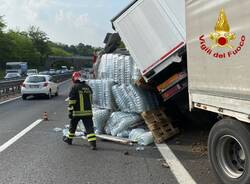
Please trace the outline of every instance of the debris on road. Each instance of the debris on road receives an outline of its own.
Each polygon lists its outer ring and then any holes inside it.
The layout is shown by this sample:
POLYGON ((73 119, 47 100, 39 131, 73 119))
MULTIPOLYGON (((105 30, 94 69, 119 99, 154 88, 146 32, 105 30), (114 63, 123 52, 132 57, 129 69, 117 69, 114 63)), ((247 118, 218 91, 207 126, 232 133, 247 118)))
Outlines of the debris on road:
POLYGON ((130 152, 126 151, 125 150, 124 155, 129 155, 129 153, 130 152))
POLYGON ((97 134, 96 137, 98 137, 98 138, 106 140, 115 142, 123 144, 131 145, 131 143, 132 143, 130 139, 125 138, 115 137, 110 135, 102 134, 97 134))
POLYGON ((136 147, 136 151, 144 151, 144 147, 138 146, 140 147, 136 147))
MULTIPOLYGON (((86 137, 84 132, 78 131, 76 131, 75 134, 74 138, 80 138, 87 139, 87 137, 86 137)), ((70 129, 66 128, 62 130, 63 136, 67 136, 69 130, 70 129)))
POLYGON ((162 167, 169 168, 170 168, 170 167, 167 162, 162 162, 162 167))
POLYGON ((161 163, 162 167, 169 168, 170 168, 170 167, 166 161, 167 160, 161 159, 157 159, 157 161, 159 161, 161 163))
POLYGON ((57 127, 53 129, 53 131, 58 132, 62 132, 63 130, 64 129, 60 128, 57 127))
POLYGON ((198 153, 203 154, 201 155, 207 154, 208 148, 207 150, 207 145, 202 142, 196 142, 192 144, 192 152, 194 153, 198 153))

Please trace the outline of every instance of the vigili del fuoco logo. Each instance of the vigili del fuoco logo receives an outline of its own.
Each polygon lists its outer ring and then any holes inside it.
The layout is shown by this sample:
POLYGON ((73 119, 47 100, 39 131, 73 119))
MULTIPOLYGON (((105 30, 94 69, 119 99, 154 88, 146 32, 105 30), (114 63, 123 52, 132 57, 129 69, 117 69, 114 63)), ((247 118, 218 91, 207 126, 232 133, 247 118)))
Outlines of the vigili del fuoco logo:
POLYGON ((207 54, 215 58, 220 59, 230 58, 239 54, 245 44, 246 38, 244 35, 238 37, 239 41, 237 46, 232 45, 231 41, 236 40, 237 40, 237 35, 234 33, 230 31, 230 27, 227 18, 226 14, 223 8, 222 8, 220 12, 218 20, 215 26, 215 32, 210 33, 209 38, 211 42, 211 43, 210 47, 206 42, 205 37, 205 35, 200 36, 199 40, 200 42, 200 48, 207 54), (215 49, 217 48, 222 48, 220 49, 215 49))

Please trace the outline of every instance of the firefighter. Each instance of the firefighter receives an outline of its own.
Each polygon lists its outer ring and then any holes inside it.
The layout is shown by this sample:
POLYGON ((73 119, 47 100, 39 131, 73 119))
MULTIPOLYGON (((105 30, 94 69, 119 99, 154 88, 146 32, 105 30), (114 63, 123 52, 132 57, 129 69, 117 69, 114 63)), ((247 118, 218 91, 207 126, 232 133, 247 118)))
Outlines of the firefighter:
POLYGON ((81 74, 78 72, 74 72, 72 76, 72 80, 74 84, 69 94, 69 104, 68 108, 69 112, 69 118, 71 119, 70 124, 69 132, 68 132, 67 136, 63 137, 63 141, 71 145, 74 137, 78 122, 79 122, 81 119, 84 124, 86 130, 88 142, 89 142, 92 150, 96 150, 96 135, 94 134, 94 130, 92 118, 92 90, 81 78, 81 74))

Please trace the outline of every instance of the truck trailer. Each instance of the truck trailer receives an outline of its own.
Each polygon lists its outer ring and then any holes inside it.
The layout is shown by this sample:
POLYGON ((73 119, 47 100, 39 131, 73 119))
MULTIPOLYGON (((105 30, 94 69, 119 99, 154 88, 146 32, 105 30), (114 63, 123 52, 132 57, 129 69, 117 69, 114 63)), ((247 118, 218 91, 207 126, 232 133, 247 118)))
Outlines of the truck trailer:
POLYGON ((6 74, 9 73, 18 73, 23 76, 27 74, 28 67, 27 62, 7 62, 6 65, 6 74))
POLYGON ((240 0, 236 1, 230 0, 177 0, 135 0, 112 20, 113 25, 133 57, 139 67, 144 78, 147 82, 156 81, 160 78, 164 81, 156 86, 160 94, 164 97, 163 92, 168 92, 165 95, 167 100, 175 95, 175 91, 186 85, 187 86, 189 110, 199 109, 203 111, 211 112, 218 115, 218 121, 213 127, 210 132, 208 140, 208 154, 211 165, 215 173, 223 184, 250 184, 250 74, 249 70, 250 66, 248 60, 250 56, 248 41, 250 34, 250 22, 248 21, 250 4, 250 1, 240 0), (182 64, 181 70, 176 70, 176 65, 182 64), (186 73, 188 79, 186 84, 182 84, 181 81, 186 80, 186 73), (174 92, 172 96, 170 92, 174 92))

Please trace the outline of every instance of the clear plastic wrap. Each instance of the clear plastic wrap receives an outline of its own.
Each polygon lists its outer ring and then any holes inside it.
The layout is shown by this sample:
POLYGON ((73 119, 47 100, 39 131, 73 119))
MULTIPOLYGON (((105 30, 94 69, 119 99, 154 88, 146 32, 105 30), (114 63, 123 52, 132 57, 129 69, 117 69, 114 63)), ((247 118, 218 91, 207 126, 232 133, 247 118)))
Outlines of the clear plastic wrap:
POLYGON ((152 144, 154 142, 154 138, 151 132, 146 132, 142 134, 138 139, 138 144, 141 145, 146 146, 152 144))
POLYGON ((128 114, 128 116, 126 116, 119 120, 119 122, 115 124, 115 125, 111 131, 111 135, 116 136, 118 135, 118 133, 122 132, 129 129, 129 127, 137 122, 139 122, 141 120, 141 116, 137 114, 128 114))
POLYGON ((135 61, 131 61, 133 62, 132 75, 132 81, 134 82, 140 79, 141 75, 141 74, 140 70, 134 62, 135 61))
POLYGON ((145 130, 141 128, 137 128, 135 129, 134 129, 130 132, 129 137, 129 139, 135 142, 136 142, 141 139, 140 138, 145 132, 145 130))
POLYGON ((127 86, 128 85, 130 84, 132 80, 132 76, 133 72, 134 63, 131 56, 125 56, 125 69, 124 73, 125 72, 124 78, 124 82, 127 86))
POLYGON ((135 113, 131 113, 117 112, 113 112, 110 117, 105 127, 105 132, 108 134, 112 134, 110 135, 116 136, 120 133, 121 133, 129 129, 131 125, 135 124, 136 122, 141 121, 141 116, 135 113))
POLYGON ((126 115, 127 117, 127 113, 121 112, 113 112, 110 117, 106 124, 105 128, 104 128, 106 133, 110 135, 111 135, 111 131, 120 120, 120 119, 125 117, 126 115))
POLYGON ((128 108, 126 102, 126 101, 123 97, 121 89, 119 85, 114 85, 112 88, 112 92, 114 96, 115 101, 118 106, 119 109, 126 112, 127 110, 128 112, 128 108))
POLYGON ((152 93, 148 91, 144 91, 138 87, 137 87, 133 85, 128 85, 122 84, 124 85, 116 85, 112 87, 112 91, 115 99, 116 104, 117 104, 119 109, 124 112, 134 112, 139 113, 153 109, 154 109, 159 106, 158 101, 155 95, 155 94, 152 93))
POLYGON ((116 107, 116 106, 112 91, 112 87, 114 84, 115 83, 111 80, 89 80, 88 83, 92 89, 93 91, 93 101, 94 107, 110 109, 115 109, 116 107))
POLYGON ((93 118, 94 126, 96 129, 95 133, 97 134, 101 134, 104 133, 104 127, 106 126, 106 122, 107 122, 109 118, 111 113, 110 114, 110 110, 106 109, 95 109, 97 108, 93 109, 93 118))
POLYGON ((129 136, 129 132, 130 134, 131 130, 125 130, 117 134, 117 137, 126 138, 130 137, 129 136))
POLYGON ((136 75, 139 73, 134 73, 135 63, 132 58, 131 56, 127 56, 115 54, 104 54, 101 59, 101 61, 98 70, 98 78, 101 79, 111 79, 115 82, 120 85, 123 84, 129 85, 132 81, 132 77, 134 74, 136 75))

